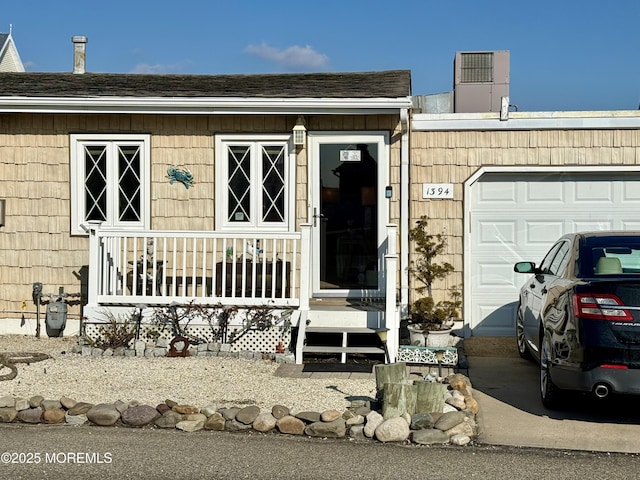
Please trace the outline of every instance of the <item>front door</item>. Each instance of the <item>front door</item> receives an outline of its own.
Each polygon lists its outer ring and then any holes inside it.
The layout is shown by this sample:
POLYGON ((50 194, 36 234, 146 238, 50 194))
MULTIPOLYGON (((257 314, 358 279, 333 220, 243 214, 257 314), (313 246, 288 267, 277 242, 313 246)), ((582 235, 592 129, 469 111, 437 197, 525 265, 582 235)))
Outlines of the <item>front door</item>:
POLYGON ((313 296, 354 297, 370 297, 380 296, 383 285, 381 273, 385 227, 388 219, 388 208, 384 196, 384 187, 387 183, 388 161, 388 135, 381 133, 347 134, 309 134, 311 175, 310 190, 313 230, 313 296))

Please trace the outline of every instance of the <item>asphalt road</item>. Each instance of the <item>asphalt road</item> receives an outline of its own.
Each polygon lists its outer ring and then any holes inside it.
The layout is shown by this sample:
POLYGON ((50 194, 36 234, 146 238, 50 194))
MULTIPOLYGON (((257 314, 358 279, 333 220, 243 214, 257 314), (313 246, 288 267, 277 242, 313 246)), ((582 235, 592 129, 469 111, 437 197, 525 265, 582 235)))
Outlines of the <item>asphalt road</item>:
POLYGON ((173 430, 117 428, 109 427, 33 426, 2 424, 0 431, 0 478, 69 480, 77 478, 124 479, 244 479, 403 479, 422 478, 437 479, 468 478, 493 479, 544 478, 583 479, 611 477, 615 471, 615 478, 636 478, 640 467, 640 456, 487 446, 463 447, 435 447, 303 438, 271 434, 212 432, 185 433, 173 430), (16 452, 14 463, 4 452, 16 452))

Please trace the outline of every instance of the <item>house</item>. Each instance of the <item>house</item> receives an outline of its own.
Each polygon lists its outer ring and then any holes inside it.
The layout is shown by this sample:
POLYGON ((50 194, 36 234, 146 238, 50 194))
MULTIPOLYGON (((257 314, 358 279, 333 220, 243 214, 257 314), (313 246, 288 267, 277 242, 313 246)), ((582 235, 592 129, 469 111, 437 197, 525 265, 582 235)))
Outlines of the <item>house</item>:
MULTIPOLYGON (((61 290, 82 297, 70 297, 68 333, 78 333, 81 316, 92 322, 107 309, 118 312, 188 304, 250 307, 264 305, 291 312, 297 362, 308 352, 370 353, 381 349, 350 342, 354 336, 388 329, 388 355, 395 360, 400 346, 400 324, 413 297, 413 282, 406 271, 413 256, 407 232, 421 215, 428 215, 434 232, 444 232, 448 242, 446 258, 456 269, 446 283, 434 285, 437 299, 443 299, 450 286, 463 284, 464 335, 514 335, 515 304, 520 283, 511 269, 515 260, 540 259, 553 239, 570 230, 617 228, 636 229, 640 194, 640 112, 512 112, 505 96, 500 111, 477 113, 423 113, 413 107, 410 71, 269 75, 142 75, 86 73, 84 37, 74 37, 74 73, 3 73, 0 85, 0 158, 3 189, 0 202, 0 328, 31 333, 40 314, 33 300, 39 283, 50 301, 61 290), (304 343, 312 335, 338 336, 338 345, 304 343)), ((275 348, 275 339, 255 339, 266 351, 275 348)))
MULTIPOLYGON (((293 325, 323 330, 342 327, 341 336, 390 327, 390 340, 397 334, 396 278, 400 267, 394 259, 400 209, 401 170, 408 165, 408 114, 411 106, 410 71, 268 75, 144 75, 87 73, 85 59, 86 37, 73 37, 75 73, 3 73, 0 85, 0 157, 5 213, 0 232, 0 313, 4 325, 26 318, 26 329, 34 319, 34 284, 42 283, 42 292, 53 300, 61 288, 66 294, 82 293, 82 301, 69 301, 69 319, 91 321, 106 308, 133 309, 136 305, 163 306, 189 302, 246 306, 265 304, 294 310, 293 325)), ((70 320, 69 332, 79 331, 70 320)))
POLYGON ((21 60, 11 34, 12 32, 10 27, 10 33, 0 33, 0 72, 24 72, 25 70, 24 66, 21 60))

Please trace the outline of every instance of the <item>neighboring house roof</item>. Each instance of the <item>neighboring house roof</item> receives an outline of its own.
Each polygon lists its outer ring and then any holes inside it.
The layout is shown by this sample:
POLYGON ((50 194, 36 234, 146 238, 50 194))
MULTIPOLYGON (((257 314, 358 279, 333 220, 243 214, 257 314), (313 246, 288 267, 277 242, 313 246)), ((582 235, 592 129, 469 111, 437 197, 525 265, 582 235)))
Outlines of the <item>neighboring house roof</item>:
POLYGON ((6 34, 0 33, 0 72, 25 72, 25 70, 10 33, 6 34))
POLYGON ((7 111, 19 105, 44 108, 48 106, 59 111, 63 106, 82 105, 85 112, 94 108, 103 111, 108 106, 119 111, 134 104, 148 109, 181 104, 186 107, 201 108, 230 107, 242 105, 247 109, 250 105, 275 108, 294 105, 298 108, 314 106, 368 108, 409 108, 411 104, 411 77, 409 69, 388 71, 343 73, 274 74, 237 75, 189 75, 70 73, 45 73, 1 74, 0 79, 0 111, 7 111))

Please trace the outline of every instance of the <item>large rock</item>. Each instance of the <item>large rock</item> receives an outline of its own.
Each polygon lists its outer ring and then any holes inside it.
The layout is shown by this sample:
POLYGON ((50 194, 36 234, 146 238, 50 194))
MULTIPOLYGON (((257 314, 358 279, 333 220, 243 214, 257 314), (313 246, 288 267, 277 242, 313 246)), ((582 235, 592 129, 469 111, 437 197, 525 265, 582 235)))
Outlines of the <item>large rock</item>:
POLYGON ((34 395, 36 396, 32 396, 29 400, 29 403, 30 407, 35 408, 40 407, 41 402, 44 400, 44 397, 40 395, 34 395))
POLYGON ((46 399, 41 402, 40 406, 46 411, 52 409, 58 409, 62 408, 62 406, 59 400, 52 400, 46 399))
POLYGON ((219 412, 215 412, 208 417, 207 418, 204 424, 204 429, 209 430, 218 431, 222 431, 225 429, 225 425, 226 421, 223 415, 219 412))
POLYGON ((52 408, 44 411, 43 416, 44 423, 51 424, 65 423, 65 411, 61 408, 52 408))
POLYGON ((321 415, 319 412, 311 411, 303 411, 296 414, 294 415, 298 418, 306 423, 312 423, 321 421, 321 415))
POLYGON ((42 421, 43 410, 40 406, 35 408, 30 408, 19 412, 17 417, 21 422, 34 424, 43 422, 42 421))
POLYGON ((300 419, 291 415, 287 415, 277 420, 276 427, 280 433, 286 434, 297 435, 302 435, 305 430, 305 423, 300 419))
POLYGON ((434 423, 435 423, 434 419, 432 415, 428 413, 416 413, 411 418, 410 429, 414 430, 429 429, 433 428, 434 423))
POLYGON ((277 419, 280 419, 286 416, 290 415, 290 410, 288 407, 280 405, 274 405, 272 408, 271 412, 273 416, 277 419))
POLYGON ((206 417, 210 417, 212 414, 216 413, 218 409, 216 405, 211 404, 201 408, 200 413, 204 414, 206 417))
POLYGON ((18 415, 18 411, 13 407, 0 407, 0 422, 4 423, 8 423, 12 422, 16 419, 18 415))
POLYGON ((15 399, 11 396, 2 396, 4 397, 0 397, 0 408, 4 408, 8 407, 12 408, 15 407, 15 399))
POLYGON ((235 432, 249 430, 253 427, 249 424, 245 424, 236 420, 237 419, 233 419, 231 420, 226 420, 225 423, 225 430, 232 432, 235 432))
POLYGON ((177 423, 175 428, 187 432, 193 432, 198 431, 203 429, 204 425, 204 421, 192 420, 184 420, 177 423))
POLYGON ((235 407, 231 407, 229 408, 221 408, 217 411, 222 414, 226 421, 227 420, 235 420, 236 415, 240 409, 241 408, 235 407))
POLYGON ((67 410, 68 410, 74 407, 78 402, 75 400, 65 396, 62 396, 59 401, 62 406, 63 407, 67 410))
POLYGON ((69 425, 73 425, 75 426, 82 425, 88 421, 87 415, 83 414, 75 415, 71 415, 70 416, 68 412, 65 415, 65 422, 69 425))
POLYGON ((90 409, 94 407, 94 405, 90 403, 84 402, 79 402, 69 409, 67 413, 70 415, 82 415, 87 413, 90 409))
POLYGON ((449 438, 443 431, 436 429, 424 429, 420 430, 412 431, 411 439, 414 443, 427 445, 434 444, 441 444, 449 442, 449 438))
POLYGON ((140 427, 148 425, 154 422, 160 417, 160 413, 154 407, 147 405, 131 406, 121 414, 122 421, 127 425, 136 427, 140 427))
POLYGON ((376 428, 384 421, 383 416, 379 413, 375 411, 371 411, 370 413, 366 415, 366 421, 364 431, 365 436, 369 438, 373 438, 375 433, 376 428))
POLYGON ((405 441, 409 438, 410 432, 408 421, 401 417, 394 417, 396 418, 391 418, 384 421, 375 429, 375 438, 382 442, 400 442, 405 441))
POLYGON ((171 410, 168 410, 158 418, 154 422, 157 427, 162 428, 175 428, 177 423, 184 420, 182 415, 175 412, 171 410))
POLYGON ((22 398, 16 398, 15 401, 15 409, 18 411, 25 410, 29 408, 30 408, 29 402, 28 399, 22 398))
POLYGON ((189 405, 176 405, 172 407, 172 410, 177 413, 185 415, 186 414, 193 414, 200 413, 200 409, 198 407, 189 405))
POLYGON ((321 413, 321 421, 326 422, 332 422, 342 417, 342 414, 338 411, 334 409, 330 409, 332 410, 326 410, 321 413))
POLYGON ((251 425, 256 419, 260 413, 260 408, 254 405, 250 405, 239 410, 236 415, 235 418, 237 421, 246 425, 251 425))
POLYGON ((315 422, 308 425, 305 429, 305 434, 312 437, 322 437, 341 438, 346 436, 346 424, 344 419, 340 418, 331 422, 315 422))
POLYGON ((253 429, 260 432, 267 432, 272 430, 276 427, 277 419, 273 416, 271 412, 262 412, 257 416, 252 425, 253 429))
POLYGON ((442 431, 446 431, 454 427, 465 420, 466 415, 465 412, 458 411, 444 413, 435 423, 434 428, 442 431))
POLYGON ((119 420, 121 415, 114 404, 98 404, 86 412, 88 420, 97 425, 102 426, 112 426, 119 420))

